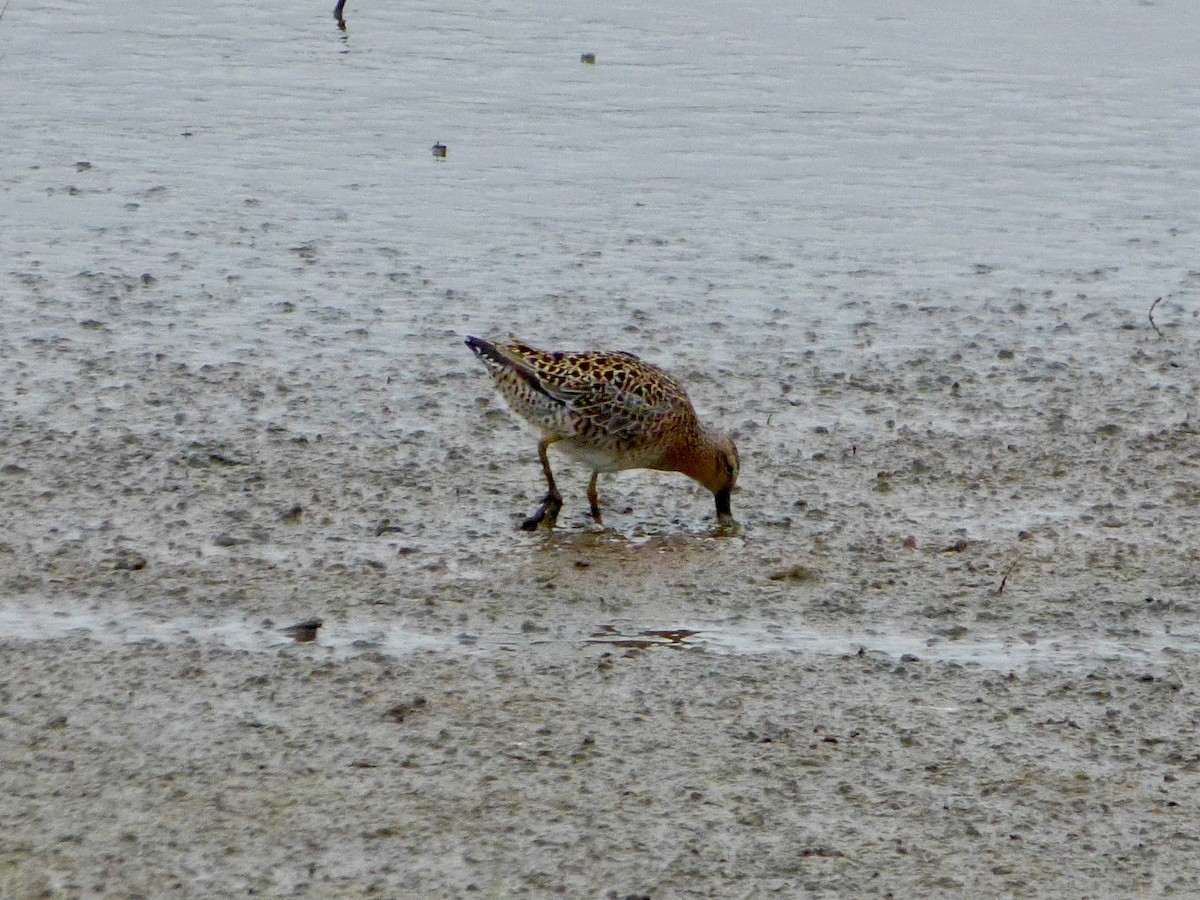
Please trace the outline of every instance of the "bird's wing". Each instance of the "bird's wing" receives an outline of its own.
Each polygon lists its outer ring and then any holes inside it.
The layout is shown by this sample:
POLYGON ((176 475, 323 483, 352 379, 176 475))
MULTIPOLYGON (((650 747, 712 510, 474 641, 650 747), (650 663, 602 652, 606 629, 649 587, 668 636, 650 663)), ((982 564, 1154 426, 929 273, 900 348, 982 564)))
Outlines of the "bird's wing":
POLYGON ((617 440, 628 441, 634 440, 671 411, 673 405, 666 399, 656 403, 636 391, 627 389, 614 384, 601 382, 589 382, 581 385, 543 386, 550 395, 591 427, 617 440))

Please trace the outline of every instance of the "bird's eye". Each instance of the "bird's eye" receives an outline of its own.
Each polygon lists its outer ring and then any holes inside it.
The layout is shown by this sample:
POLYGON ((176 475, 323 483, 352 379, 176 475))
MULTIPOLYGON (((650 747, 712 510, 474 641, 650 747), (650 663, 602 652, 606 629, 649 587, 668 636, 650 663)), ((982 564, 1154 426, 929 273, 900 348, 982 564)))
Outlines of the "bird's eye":
POLYGON ((728 475, 733 475, 735 472, 735 466, 731 463, 727 462, 726 467, 726 471, 728 475))

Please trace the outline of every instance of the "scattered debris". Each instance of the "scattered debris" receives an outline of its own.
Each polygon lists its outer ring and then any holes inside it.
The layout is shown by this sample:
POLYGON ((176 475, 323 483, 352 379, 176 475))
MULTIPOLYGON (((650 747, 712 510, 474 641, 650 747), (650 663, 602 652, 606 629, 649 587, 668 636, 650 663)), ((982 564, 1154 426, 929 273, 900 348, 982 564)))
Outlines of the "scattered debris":
POLYGON ((113 563, 113 569, 116 571, 139 571, 145 568, 148 562, 146 557, 140 553, 129 548, 120 548, 116 553, 113 563))
POLYGON ((768 575, 769 579, 773 581, 804 582, 815 580, 818 574, 812 569, 801 564, 797 564, 790 567, 773 572, 768 575))
POLYGON ((1019 555, 1009 566, 1005 571, 996 592, 998 594, 1002 594, 1006 586, 1007 581, 1009 577, 1016 569, 1020 561, 1019 555))
POLYGON ((316 640, 318 630, 323 626, 323 620, 316 618, 312 618, 305 621, 279 629, 280 632, 290 637, 297 643, 308 643, 316 640))
POLYGON ((302 244, 294 246, 288 248, 288 250, 306 261, 311 262, 315 260, 318 254, 318 248, 316 242, 309 241, 302 244))
POLYGON ((1153 316, 1153 312, 1155 308, 1164 298, 1160 295, 1151 305, 1148 314, 1149 321, 1152 327, 1158 336, 1160 340, 1166 341, 1166 339, 1164 334, 1156 323, 1153 316))
POLYGON ((587 639, 589 643, 608 644, 625 649, 642 650, 658 646, 681 648, 699 646, 696 642, 689 640, 701 632, 687 629, 651 629, 639 631, 636 635, 623 635, 612 625, 603 625, 587 639))
POLYGON ((427 706, 427 701, 425 697, 421 696, 415 696, 411 701, 398 703, 386 711, 384 717, 398 724, 403 723, 407 717, 416 712, 424 710, 427 706))

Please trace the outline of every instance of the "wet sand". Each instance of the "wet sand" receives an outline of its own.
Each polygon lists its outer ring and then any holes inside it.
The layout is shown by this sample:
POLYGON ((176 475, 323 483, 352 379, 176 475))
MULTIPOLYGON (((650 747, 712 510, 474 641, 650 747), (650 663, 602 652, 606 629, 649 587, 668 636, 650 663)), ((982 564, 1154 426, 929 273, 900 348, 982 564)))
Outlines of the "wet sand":
POLYGON ((1196 892, 1198 666, 1195 597, 1200 574, 1196 432, 1179 398, 1195 397, 1195 327, 1168 304, 1168 340, 1115 318, 1085 363, 1065 331, 1036 332, 1027 346, 989 346, 989 323, 948 307, 925 313, 947 331, 979 328, 973 358, 912 354, 852 371, 831 370, 811 352, 782 370, 759 361, 738 371, 682 371, 709 416, 739 429, 745 477, 734 502, 740 533, 716 534, 707 494, 680 477, 630 472, 600 483, 610 528, 588 525, 583 471, 560 461, 566 507, 554 536, 515 530, 540 493, 534 440, 504 411, 458 336, 443 335, 429 355, 442 367, 427 396, 330 364, 287 379, 255 363, 192 366, 163 355, 106 352, 105 326, 83 323, 57 341, 4 339, 9 390, 45 399, 13 417, 0 445, 3 741, 0 883, 6 896, 75 895, 552 896, 1105 896, 1196 892), (296 643, 278 630, 313 616, 324 620, 314 643, 296 643), (396 423, 424 405, 428 431, 396 423))

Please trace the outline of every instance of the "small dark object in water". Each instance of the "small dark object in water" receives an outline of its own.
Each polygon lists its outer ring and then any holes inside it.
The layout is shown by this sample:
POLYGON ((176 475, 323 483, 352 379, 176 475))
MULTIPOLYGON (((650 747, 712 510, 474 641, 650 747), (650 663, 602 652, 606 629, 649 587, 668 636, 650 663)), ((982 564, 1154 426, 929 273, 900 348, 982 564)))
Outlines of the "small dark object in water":
POLYGON ((1153 313, 1155 308, 1164 298, 1160 296, 1150 306, 1148 315, 1150 323, 1160 340, 1166 340, 1165 336, 1154 320, 1153 313))
POLYGON ((580 60, 582 64, 594 65, 596 62, 596 54, 589 52, 581 54, 580 60))
POLYGON ((280 632, 289 636, 297 643, 305 643, 315 641, 318 629, 324 624, 320 618, 313 618, 300 623, 279 629, 280 632))
POLYGON ((346 22, 343 15, 344 7, 347 0, 338 0, 334 12, 334 17, 340 30, 345 31, 346 29, 346 22))
POLYGON ((431 150, 434 157, 441 158, 445 158, 447 155, 447 147, 439 141, 432 146, 431 150))

